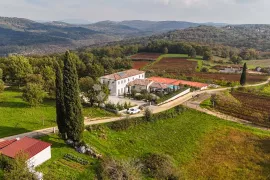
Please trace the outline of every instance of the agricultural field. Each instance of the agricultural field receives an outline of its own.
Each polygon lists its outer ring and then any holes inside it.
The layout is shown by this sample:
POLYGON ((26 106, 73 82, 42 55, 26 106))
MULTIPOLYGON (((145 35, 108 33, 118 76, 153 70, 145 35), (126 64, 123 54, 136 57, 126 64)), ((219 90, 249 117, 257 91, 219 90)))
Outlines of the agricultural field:
POLYGON ((158 59, 161 54, 159 53, 137 53, 139 54, 132 55, 130 58, 133 60, 143 60, 154 61, 158 59))
POLYGON ((135 69, 139 70, 144 67, 150 63, 149 61, 142 61, 136 60, 138 61, 132 61, 132 68, 135 69))
MULTIPOLYGON (((130 162, 137 162, 144 163, 144 159, 148 153, 152 153, 165 156, 170 159, 172 168, 168 171, 167 165, 158 169, 164 173, 172 172, 181 179, 263 179, 267 180, 270 170, 270 150, 269 152, 270 133, 223 120, 194 110, 187 109, 179 115, 173 118, 158 120, 151 122, 144 122, 132 126, 124 130, 115 130, 111 128, 111 124, 94 126, 91 131, 85 131, 84 136, 84 141, 89 144, 102 154, 105 161, 94 159, 88 156, 79 154, 69 147, 55 135, 43 137, 42 140, 52 143, 52 159, 46 162, 37 169, 45 174, 44 180, 49 179, 94 179, 99 173, 101 168, 108 158, 123 162, 125 168, 134 168, 130 162), (90 162, 88 165, 82 165, 74 161, 66 161, 63 156, 67 153, 82 158, 90 162)), ((145 167, 142 164, 139 179, 163 179, 159 177, 151 178, 148 171, 144 171, 145 167)), ((117 166, 117 171, 121 171, 122 167, 117 166)), ((129 170, 128 172, 134 172, 129 170)))
MULTIPOLYGON (((195 72, 193 73, 188 73, 184 75, 188 76, 195 77, 206 80, 221 80, 233 82, 238 82, 240 80, 241 74, 236 74, 218 73, 207 73, 199 72, 195 72)), ((255 83, 262 82, 267 80, 267 76, 263 75, 253 74, 247 74, 247 83, 253 84, 255 83)))
MULTIPOLYGON (((14 135, 31 131, 55 126, 56 122, 55 102, 54 100, 46 99, 40 106, 36 107, 30 107, 27 103, 22 100, 22 92, 18 90, 7 89, 2 93, 0 93, 0 138, 3 137, 14 135)), ((86 116, 90 116, 90 118, 101 117, 110 117, 115 115, 113 114, 98 108, 84 108, 82 113, 86 116)))
POLYGON ((171 74, 175 74, 192 72, 196 71, 198 64, 196 61, 190 61, 186 59, 182 58, 174 58, 164 57, 158 62, 153 64, 149 69, 158 73, 159 72, 163 72, 171 74))
POLYGON ((247 63, 247 67, 251 69, 255 69, 257 67, 270 67, 270 59, 267 59, 263 60, 249 60, 243 61, 247 63))
POLYGON ((242 119, 247 120, 257 125, 268 127, 270 127, 270 110, 269 112, 270 106, 270 96, 260 95, 262 94, 256 94, 251 92, 238 90, 233 90, 235 91, 218 94, 216 100, 216 104, 214 108, 210 105, 209 100, 207 100, 201 104, 206 107, 208 103, 210 107, 214 109, 212 110, 216 110, 229 115, 242 119))

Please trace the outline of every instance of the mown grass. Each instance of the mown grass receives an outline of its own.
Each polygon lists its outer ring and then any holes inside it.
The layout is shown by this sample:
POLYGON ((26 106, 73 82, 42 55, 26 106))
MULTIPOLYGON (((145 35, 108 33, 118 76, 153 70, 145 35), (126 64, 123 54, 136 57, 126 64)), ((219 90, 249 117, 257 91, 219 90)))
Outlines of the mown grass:
MULTIPOLYGON (((32 107, 22 100, 22 92, 18 90, 7 89, 2 93, 0 93, 0 138, 3 137, 14 135, 31 131, 55 126, 56 124, 55 100, 46 99, 40 106, 36 107, 32 107)), ((114 116, 114 114, 105 111, 98 108, 84 108, 83 112, 85 116, 91 116, 89 118, 114 116)))
MULTIPOLYGON (((237 179, 248 176, 252 172, 252 177, 262 177, 259 179, 266 179, 270 163, 270 153, 268 149, 270 140, 270 133, 223 120, 194 110, 187 110, 177 117, 165 120, 159 120, 155 122, 146 122, 123 131, 117 132, 108 128, 106 125, 101 125, 99 130, 91 132, 86 131, 84 134, 84 141, 97 149, 105 157, 112 157, 116 159, 139 159, 148 153, 152 153, 165 154, 173 158, 176 166, 184 179, 220 179, 227 175, 228 179, 237 179), (238 136, 239 133, 243 140, 239 146, 239 142, 230 143, 235 138, 230 136, 231 131, 238 136), (248 148, 244 148, 246 143, 249 143, 248 148), (255 156, 255 152, 260 153, 255 156), (243 165, 243 163, 248 163, 248 165, 243 165)), ((94 176, 94 170, 97 166, 96 165, 97 160, 93 160, 93 165, 88 167, 84 171, 78 172, 76 168, 72 170, 73 174, 69 172, 63 173, 73 168, 67 167, 60 163, 64 153, 67 152, 78 155, 75 151, 69 148, 60 140, 54 135, 42 138, 42 139, 53 144, 52 148, 53 158, 43 165, 38 169, 46 174, 52 174, 63 179, 80 178, 85 178, 90 175, 94 176), (60 169, 59 173, 56 169, 60 169)), ((87 156, 81 155, 82 158, 88 158, 87 156)))

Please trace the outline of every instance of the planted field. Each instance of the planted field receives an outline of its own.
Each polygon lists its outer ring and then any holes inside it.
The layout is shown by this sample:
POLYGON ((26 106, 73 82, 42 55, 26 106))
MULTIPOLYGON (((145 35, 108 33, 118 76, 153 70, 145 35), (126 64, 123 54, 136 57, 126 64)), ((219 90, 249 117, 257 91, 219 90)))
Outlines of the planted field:
POLYGON ((182 58, 174 58, 164 57, 158 62, 153 64, 149 69, 154 71, 157 72, 165 72, 171 74, 176 74, 190 72, 195 72, 198 65, 198 62, 196 61, 192 61, 182 58))
POLYGON ((148 64, 149 64, 149 61, 132 61, 132 68, 134 69, 138 69, 139 70, 144 67, 148 64))
MULTIPOLYGON (((126 130, 116 131, 111 129, 106 125, 100 125, 93 129, 84 133, 84 141, 92 146, 103 155, 103 159, 111 158, 127 162, 130 160, 141 163, 146 154, 153 153, 165 155, 171 159, 173 163, 173 167, 181 179, 267 179, 270 171, 270 154, 269 149, 270 133, 265 131, 256 130, 252 128, 243 126, 232 122, 224 121, 218 118, 193 110, 186 110, 181 115, 164 120, 158 120, 154 122, 146 122, 133 126, 126 130)), ((52 135, 41 139, 52 143, 52 159, 48 161, 36 170, 44 173, 46 179, 95 179, 97 170, 101 167, 99 160, 90 158, 88 156, 79 154, 74 150, 70 148, 56 135, 52 135), (72 161, 68 162, 64 161, 64 155, 67 153, 87 160, 92 164, 84 166, 72 161)), ((144 172, 140 172, 142 176, 138 179, 164 179, 162 178, 151 178, 144 172)), ((123 166, 116 166, 115 172, 120 172, 123 166)))
POLYGON ((133 60, 143 60, 154 61, 158 59, 158 57, 162 54, 156 53, 137 53, 139 54, 132 55, 130 58, 133 60))
POLYGON ((227 94, 218 95, 217 104, 215 108, 217 110, 241 119, 247 120, 259 125, 264 126, 270 127, 270 97, 244 92, 238 91, 234 91, 234 92, 227 94))
MULTIPOLYGON (((222 80, 234 82, 238 82, 240 80, 241 74, 233 74, 215 73, 210 73, 197 72, 193 73, 187 73, 186 76, 199 77, 197 78, 208 80, 222 80)), ((253 83, 265 81, 267 78, 268 77, 263 75, 247 74, 247 82, 249 83, 253 83)))

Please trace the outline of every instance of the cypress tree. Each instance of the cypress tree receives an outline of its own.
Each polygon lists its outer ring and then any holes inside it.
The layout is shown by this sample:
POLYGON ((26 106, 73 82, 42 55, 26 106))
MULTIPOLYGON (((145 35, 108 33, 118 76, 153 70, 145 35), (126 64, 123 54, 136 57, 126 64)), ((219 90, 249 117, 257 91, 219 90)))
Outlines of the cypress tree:
POLYGON ((240 81, 240 83, 243 87, 246 83, 246 74, 247 66, 245 62, 244 64, 241 76, 240 81))
POLYGON ((66 131, 65 114, 64 98, 63 87, 63 76, 62 71, 58 63, 57 62, 55 66, 56 74, 56 78, 55 82, 56 86, 56 107, 57 123, 60 134, 65 138, 66 131))
POLYGON ((72 140, 78 142, 80 142, 82 139, 84 128, 84 123, 82 113, 82 109, 79 94, 79 90, 78 77, 76 68, 74 60, 73 60, 69 51, 67 51, 65 55, 64 62, 63 83, 64 95, 65 117, 65 122, 67 126, 67 137, 72 140))

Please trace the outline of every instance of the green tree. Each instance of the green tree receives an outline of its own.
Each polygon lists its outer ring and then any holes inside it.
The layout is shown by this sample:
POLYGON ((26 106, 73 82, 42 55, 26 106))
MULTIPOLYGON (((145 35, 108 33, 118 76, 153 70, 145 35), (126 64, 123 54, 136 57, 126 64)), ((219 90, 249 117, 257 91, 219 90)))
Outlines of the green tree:
POLYGON ((76 65, 69 51, 68 50, 65 54, 64 62, 63 81, 64 102, 65 110, 65 122, 67 126, 67 136, 68 138, 73 140, 79 142, 82 140, 84 128, 84 123, 82 113, 81 100, 80 102, 79 91, 78 76, 77 74, 76 65))
POLYGON ((22 94, 23 99, 27 102, 32 106, 37 106, 41 103, 42 103, 44 98, 45 98, 47 94, 46 93, 43 89, 42 85, 33 83, 27 83, 27 84, 23 91, 23 96, 22 94))
POLYGON ((13 160, 9 161, 10 164, 8 165, 9 167, 10 168, 6 168, 4 172, 4 180, 37 180, 37 178, 34 174, 30 172, 27 164, 28 156, 28 155, 22 152, 21 152, 17 154, 13 160))
POLYGON ((79 80, 80 89, 84 96, 85 97, 89 100, 90 105, 93 106, 95 102, 99 104, 104 102, 108 99, 109 91, 108 87, 107 85, 103 85, 99 82, 94 80, 90 77, 84 77, 79 80))
POLYGON ((32 67, 29 63, 29 60, 26 58, 22 56, 13 56, 9 57, 9 76, 10 76, 12 80, 17 80, 18 82, 19 87, 25 79, 28 74, 32 74, 32 67))
POLYGON ((193 48, 191 48, 188 53, 188 56, 191 58, 196 58, 196 50, 193 48))
POLYGON ((66 138, 66 131, 65 114, 64 98, 63 85, 63 76, 62 71, 58 63, 57 62, 55 66, 56 72, 56 77, 55 81, 56 89, 55 95, 56 93, 56 107, 57 123, 59 131, 63 138, 66 138))
POLYGON ((232 56, 230 60, 235 64, 240 64, 242 62, 242 58, 239 56, 235 56, 237 55, 233 56, 232 56))
POLYGON ((48 91, 49 96, 54 97, 55 95, 55 73, 53 68, 49 66, 44 66, 46 67, 42 68, 41 72, 42 76, 46 83, 44 85, 44 89, 47 93, 48 91))
POLYGON ((44 82, 45 84, 43 77, 42 79, 42 75, 38 74, 28 74, 26 79, 26 83, 30 83, 41 84, 39 85, 44 86, 44 82))
POLYGON ((203 60, 212 60, 213 58, 212 52, 210 51, 205 51, 203 55, 203 60))
POLYGON ((169 48, 165 47, 163 49, 163 54, 168 54, 168 49, 169 48))
POLYGON ((246 83, 246 74, 247 66, 245 62, 244 64, 241 76, 240 81, 240 83, 243 87, 246 83))

